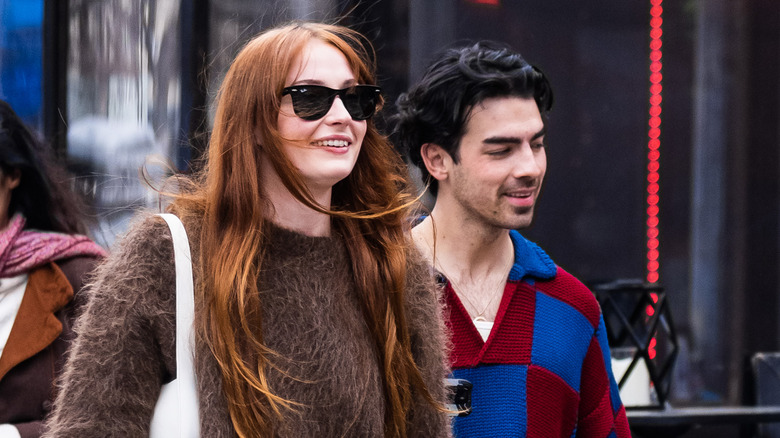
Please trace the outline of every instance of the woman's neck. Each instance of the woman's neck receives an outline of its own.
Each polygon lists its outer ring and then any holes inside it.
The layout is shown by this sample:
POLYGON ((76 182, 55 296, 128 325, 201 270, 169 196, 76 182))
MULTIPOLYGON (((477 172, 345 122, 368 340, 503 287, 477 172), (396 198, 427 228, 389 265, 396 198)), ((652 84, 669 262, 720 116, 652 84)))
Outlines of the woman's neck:
MULTIPOLYGON (((279 226, 313 237, 327 237, 331 235, 331 219, 329 215, 317 211, 306 205, 294 197, 284 184, 274 168, 266 160, 262 160, 261 165, 261 175, 263 175, 261 182, 262 189, 268 200, 271 207, 267 218, 279 226)), ((325 209, 331 209, 332 187, 308 187, 313 200, 325 209)))
MULTIPOLYGON (((269 219, 279 226, 307 235, 315 237, 325 237, 331 235, 331 219, 329 215, 317 211, 304 204, 294 197, 290 192, 284 188, 281 190, 275 190, 268 193, 272 207, 269 219)), ((315 201, 325 208, 330 208, 330 190, 327 193, 315 194, 315 201)))

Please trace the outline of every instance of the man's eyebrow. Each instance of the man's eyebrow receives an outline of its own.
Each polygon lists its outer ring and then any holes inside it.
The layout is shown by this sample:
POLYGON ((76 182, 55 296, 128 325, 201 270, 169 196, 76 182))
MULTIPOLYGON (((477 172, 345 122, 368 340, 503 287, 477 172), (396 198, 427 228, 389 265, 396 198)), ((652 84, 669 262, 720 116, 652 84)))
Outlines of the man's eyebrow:
MULTIPOLYGON (((522 143, 522 139, 518 137, 508 136, 493 136, 495 137, 490 137, 483 140, 483 144, 518 144, 522 143)), ((538 132, 532 136, 531 141, 535 140, 545 135, 546 133, 546 126, 538 132)))

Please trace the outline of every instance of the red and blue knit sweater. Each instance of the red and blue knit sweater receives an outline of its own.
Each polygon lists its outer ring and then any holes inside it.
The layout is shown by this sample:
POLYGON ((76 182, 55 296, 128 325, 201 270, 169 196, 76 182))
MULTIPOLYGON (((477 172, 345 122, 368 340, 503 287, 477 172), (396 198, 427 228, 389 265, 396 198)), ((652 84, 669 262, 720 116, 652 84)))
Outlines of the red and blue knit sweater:
POLYGON ((481 337, 464 307, 448 282, 445 287, 447 323, 452 335, 451 363, 454 377, 469 380, 473 385, 471 415, 464 417, 456 417, 453 424, 455 437, 557 437, 618 438, 631 437, 626 416, 612 371, 605 327, 597 301, 589 290, 573 276, 555 265, 543 250, 513 230, 511 236, 515 249, 515 264, 511 269, 493 329, 485 343, 481 337))

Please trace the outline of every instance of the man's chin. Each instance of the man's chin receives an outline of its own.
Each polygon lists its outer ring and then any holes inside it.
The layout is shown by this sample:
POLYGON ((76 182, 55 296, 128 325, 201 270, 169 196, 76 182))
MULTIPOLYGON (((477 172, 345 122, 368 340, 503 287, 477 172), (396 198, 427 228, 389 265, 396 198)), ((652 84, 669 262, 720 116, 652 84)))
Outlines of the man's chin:
POLYGON ((533 212, 533 207, 527 207, 529 208, 515 209, 513 217, 509 218, 505 221, 507 226, 503 227, 509 229, 524 229, 529 227, 532 225, 534 217, 533 212))

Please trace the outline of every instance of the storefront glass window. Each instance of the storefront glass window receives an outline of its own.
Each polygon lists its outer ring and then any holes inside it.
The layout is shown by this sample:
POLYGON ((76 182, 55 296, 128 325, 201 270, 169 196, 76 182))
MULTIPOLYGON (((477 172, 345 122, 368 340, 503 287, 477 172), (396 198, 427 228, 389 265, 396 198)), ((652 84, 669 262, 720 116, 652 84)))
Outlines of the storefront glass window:
POLYGON ((179 0, 127 0, 104 2, 73 0, 69 5, 69 49, 67 79, 68 125, 68 158, 84 177, 82 184, 93 197, 100 224, 94 235, 100 243, 109 245, 126 226, 126 222, 137 208, 156 204, 158 196, 139 176, 139 170, 145 166, 155 172, 162 167, 146 165, 151 157, 158 157, 163 162, 175 162, 175 144, 179 135, 180 83, 179 0))

